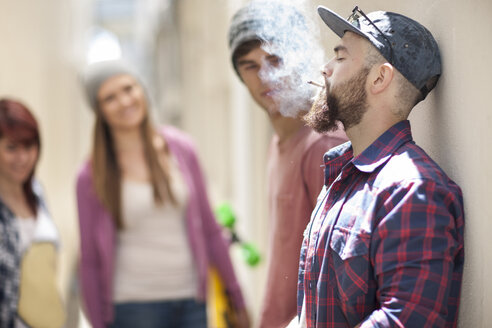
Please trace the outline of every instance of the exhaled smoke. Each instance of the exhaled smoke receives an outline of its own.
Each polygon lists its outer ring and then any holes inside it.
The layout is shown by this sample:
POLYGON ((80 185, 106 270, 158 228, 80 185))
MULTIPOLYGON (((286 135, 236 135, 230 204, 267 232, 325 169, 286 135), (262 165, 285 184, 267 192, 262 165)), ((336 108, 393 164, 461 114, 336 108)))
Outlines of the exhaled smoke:
POLYGON ((260 72, 262 79, 272 85, 275 90, 273 96, 281 115, 292 117, 298 116, 300 112, 309 110, 313 97, 317 91, 315 86, 308 84, 307 81, 317 77, 324 58, 324 53, 319 41, 317 24, 315 22, 315 9, 306 6, 305 1, 299 0, 285 1, 255 1, 250 4, 250 8, 255 11, 255 17, 265 17, 257 21, 258 34, 265 42, 262 48, 267 52, 279 56, 282 60, 278 67, 266 69, 260 72))

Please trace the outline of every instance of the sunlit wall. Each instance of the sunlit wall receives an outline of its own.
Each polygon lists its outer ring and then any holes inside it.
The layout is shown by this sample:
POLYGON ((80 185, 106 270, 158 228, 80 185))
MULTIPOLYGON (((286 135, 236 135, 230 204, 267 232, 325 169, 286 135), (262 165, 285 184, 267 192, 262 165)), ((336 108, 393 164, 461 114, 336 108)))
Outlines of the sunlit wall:
MULTIPOLYGON (((61 276, 60 283, 68 300, 73 293, 73 277, 78 248, 74 185, 77 168, 87 155, 91 137, 92 116, 80 93, 77 73, 87 60, 95 27, 110 32, 117 38, 121 54, 134 60, 149 82, 154 97, 156 122, 176 124, 195 138, 206 174, 213 204, 228 200, 234 207, 238 217, 238 231, 244 239, 255 242, 265 255, 269 223, 266 208, 265 166, 268 143, 272 132, 266 116, 253 102, 231 68, 226 38, 229 19, 244 1, 208 0, 158 0, 124 1, 108 0, 92 1, 70 0, 20 1, 0 0, 0 96, 13 96, 22 100, 33 109, 41 124, 43 147, 38 176, 46 187, 49 205, 62 234, 61 276)), ((405 1, 362 0, 357 3, 365 12, 381 9, 401 12, 421 22, 433 32, 441 48, 444 68, 443 75, 436 90, 414 110, 410 117, 415 138, 463 189, 466 209, 466 267, 459 327, 486 327, 492 320, 492 286, 488 281, 492 270, 491 244, 487 235, 492 227, 492 214, 487 202, 492 198, 488 185, 492 174, 487 161, 492 160, 491 139, 491 113, 488 98, 491 70, 487 60, 492 50, 489 40, 492 33, 492 24, 487 15, 492 12, 492 3, 487 0, 458 1, 425 0, 405 1)), ((253 269, 245 265, 235 247, 232 252, 251 313, 257 318, 264 282, 265 264, 253 269)), ((312 12, 319 3, 331 8, 347 17, 355 3, 338 0, 302 1, 297 2, 312 12)), ((313 13, 312 19, 317 20, 325 49, 330 54, 336 38, 313 13)))

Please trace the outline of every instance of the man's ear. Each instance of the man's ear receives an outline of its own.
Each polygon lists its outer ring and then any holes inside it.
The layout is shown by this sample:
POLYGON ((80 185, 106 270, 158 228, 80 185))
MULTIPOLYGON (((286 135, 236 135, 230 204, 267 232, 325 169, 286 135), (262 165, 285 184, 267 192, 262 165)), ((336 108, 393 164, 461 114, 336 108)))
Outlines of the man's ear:
POLYGON ((385 63, 380 65, 375 65, 372 69, 369 75, 370 81, 369 90, 374 94, 378 94, 386 90, 390 85, 394 78, 394 68, 390 63, 385 63))

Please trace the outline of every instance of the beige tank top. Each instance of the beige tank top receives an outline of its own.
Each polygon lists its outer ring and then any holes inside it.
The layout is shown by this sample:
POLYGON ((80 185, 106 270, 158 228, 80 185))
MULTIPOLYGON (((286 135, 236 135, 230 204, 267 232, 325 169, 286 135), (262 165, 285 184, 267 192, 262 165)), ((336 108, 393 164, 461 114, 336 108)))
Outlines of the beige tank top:
POLYGON ((168 202, 161 206, 157 206, 154 201, 151 183, 124 180, 122 184, 122 215, 126 228, 119 233, 115 267, 114 296, 114 302, 170 300, 195 297, 198 289, 198 278, 187 235, 185 215, 188 193, 187 187, 175 161, 172 161, 171 170, 172 181, 171 185, 179 206, 174 206, 168 202))

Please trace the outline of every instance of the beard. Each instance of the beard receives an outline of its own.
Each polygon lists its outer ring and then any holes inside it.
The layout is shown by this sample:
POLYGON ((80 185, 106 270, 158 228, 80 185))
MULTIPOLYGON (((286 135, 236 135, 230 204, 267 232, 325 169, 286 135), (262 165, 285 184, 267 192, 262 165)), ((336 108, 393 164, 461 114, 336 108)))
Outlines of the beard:
POLYGON ((318 95, 313 104, 311 109, 303 118, 306 124, 319 133, 334 131, 338 128, 338 122, 341 122, 346 130, 360 123, 364 114, 367 109, 367 95, 365 89, 365 84, 369 72, 369 68, 363 68, 347 81, 333 88, 329 94, 326 93, 330 86, 328 82, 318 95))

